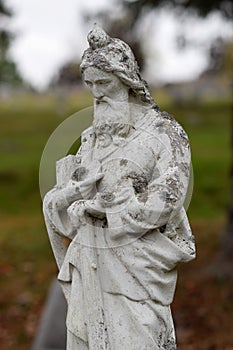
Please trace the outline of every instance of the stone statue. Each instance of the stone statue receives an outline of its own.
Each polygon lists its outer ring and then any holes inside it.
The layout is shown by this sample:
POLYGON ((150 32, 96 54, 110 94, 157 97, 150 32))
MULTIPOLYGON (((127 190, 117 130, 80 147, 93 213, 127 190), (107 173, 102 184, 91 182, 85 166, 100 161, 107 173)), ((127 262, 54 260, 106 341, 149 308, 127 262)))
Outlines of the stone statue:
POLYGON ((137 63, 129 46, 121 40, 109 37, 100 27, 95 26, 88 36, 89 47, 83 54, 81 68, 85 83, 90 89, 94 97, 94 124, 82 133, 81 147, 75 156, 70 155, 57 162, 57 184, 44 198, 44 215, 51 243, 59 270, 58 278, 68 303, 67 324, 67 349, 114 350, 123 350, 176 349, 175 335, 170 306, 173 299, 177 277, 176 266, 178 262, 187 262, 195 257, 194 241, 185 211, 183 207, 189 183, 190 161, 190 150, 188 138, 181 126, 167 112, 161 112, 149 92, 146 82, 141 78, 137 63), (69 237, 70 245, 64 244, 64 237, 69 237))

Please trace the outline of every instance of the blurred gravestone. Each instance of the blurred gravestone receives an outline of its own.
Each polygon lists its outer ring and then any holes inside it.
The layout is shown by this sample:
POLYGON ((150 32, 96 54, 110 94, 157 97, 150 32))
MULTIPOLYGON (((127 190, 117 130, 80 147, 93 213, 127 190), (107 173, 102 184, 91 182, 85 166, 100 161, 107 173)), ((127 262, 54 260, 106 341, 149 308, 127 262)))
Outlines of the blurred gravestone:
POLYGON ((40 322, 38 332, 32 346, 32 350, 64 350, 66 347, 66 327, 65 323, 67 307, 61 288, 57 281, 58 280, 54 280, 51 286, 50 290, 40 322))

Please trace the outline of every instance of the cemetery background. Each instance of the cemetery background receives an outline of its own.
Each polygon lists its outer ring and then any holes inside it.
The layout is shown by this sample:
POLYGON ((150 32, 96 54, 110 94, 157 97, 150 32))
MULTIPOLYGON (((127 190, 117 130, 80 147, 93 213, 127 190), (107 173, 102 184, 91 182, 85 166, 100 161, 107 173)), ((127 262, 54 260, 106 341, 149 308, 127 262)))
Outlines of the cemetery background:
MULTIPOLYGON (((86 92, 79 90, 67 97, 63 107, 66 111, 62 117, 57 102, 57 97, 51 93, 41 95, 19 93, 9 98, 1 99, 0 113, 1 117, 1 140, 0 189, 1 195, 0 206, 1 210, 0 263, 1 280, 0 293, 1 314, 0 319, 0 337, 1 349, 28 349, 36 329, 50 283, 57 272, 41 214, 41 201, 38 188, 38 170, 41 154, 46 141, 56 126, 75 111, 91 104, 91 96, 86 92)), ((192 150, 194 174, 194 194, 188 212, 197 243, 198 254, 197 259, 189 264, 180 266, 179 282, 173 307, 180 349, 232 349, 231 321, 233 314, 232 308, 233 304, 232 291, 229 280, 222 278, 217 265, 220 257, 221 239, 226 223, 226 210, 228 201, 229 185, 228 179, 230 154, 229 147, 229 131, 231 111, 231 103, 230 98, 217 99, 210 96, 203 101, 188 102, 178 106, 164 89, 154 93, 161 108, 173 113, 189 134, 192 150)))
MULTIPOLYGON (((0 350, 16 349, 23 350, 29 349, 35 334, 50 284, 57 272, 44 225, 41 209, 41 202, 38 185, 38 174, 40 158, 47 139, 58 125, 71 114, 92 104, 92 97, 78 85, 72 88, 52 89, 40 94, 28 89, 2 84, 0 100, 0 194, 0 271, 1 275, 0 288, 0 350)), ((205 74, 195 82, 154 88, 153 94, 161 109, 170 112, 182 124, 189 136, 192 149, 192 159, 194 171, 194 193, 188 213, 197 244, 197 259, 190 263, 179 266, 179 280, 173 308, 178 340, 178 349, 183 350, 233 350, 232 330, 233 306, 233 294, 232 281, 225 274, 221 259, 221 243, 227 220, 227 207, 229 202, 230 140, 230 126, 232 115, 232 98, 229 84, 221 72, 213 78, 205 74)))

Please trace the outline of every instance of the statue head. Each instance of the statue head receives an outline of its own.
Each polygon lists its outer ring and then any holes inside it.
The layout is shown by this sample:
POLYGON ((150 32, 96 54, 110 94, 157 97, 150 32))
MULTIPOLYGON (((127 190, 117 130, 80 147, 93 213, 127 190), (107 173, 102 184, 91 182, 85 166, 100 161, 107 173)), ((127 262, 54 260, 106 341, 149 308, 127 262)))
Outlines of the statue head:
POLYGON ((110 37, 102 28, 95 24, 95 25, 88 35, 89 48, 84 53, 82 58, 81 67, 82 74, 87 67, 95 67, 107 73, 112 73, 119 78, 124 85, 128 87, 129 95, 131 95, 138 99, 141 103, 150 105, 156 109, 159 109, 149 92, 146 81, 141 78, 137 62, 131 49, 126 43, 119 39, 110 37))

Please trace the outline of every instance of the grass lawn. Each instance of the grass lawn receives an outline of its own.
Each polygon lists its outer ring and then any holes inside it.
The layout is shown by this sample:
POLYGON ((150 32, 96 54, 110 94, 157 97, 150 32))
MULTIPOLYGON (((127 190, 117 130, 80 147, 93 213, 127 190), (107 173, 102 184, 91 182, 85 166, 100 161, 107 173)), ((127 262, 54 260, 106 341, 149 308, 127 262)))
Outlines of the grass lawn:
MULTIPOLYGON (((91 105, 90 96, 81 92, 63 100, 53 95, 16 96, 12 99, 0 101, 0 118, 1 122, 0 135, 0 246, 1 250, 0 261, 0 270, 2 277, 0 284, 0 343, 3 350, 13 349, 24 350, 29 349, 39 318, 50 282, 57 272, 44 225, 41 210, 41 202, 38 185, 38 175, 40 159, 47 139, 56 127, 68 116, 78 110, 91 105)), ((180 268, 180 276, 174 307, 180 349, 187 350, 209 349, 224 350, 233 349, 229 328, 232 321, 232 294, 226 281, 216 283, 207 269, 219 254, 221 235, 224 229, 228 195, 229 182, 228 178, 230 153, 229 146, 230 114, 231 110, 230 101, 210 101, 189 105, 176 106, 165 101, 160 107, 175 116, 188 133, 191 145, 194 174, 194 193, 188 213, 197 240, 198 256, 197 260, 180 268), (193 338, 201 343, 195 345, 193 338), (200 340, 200 333, 205 340, 200 340)))

